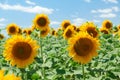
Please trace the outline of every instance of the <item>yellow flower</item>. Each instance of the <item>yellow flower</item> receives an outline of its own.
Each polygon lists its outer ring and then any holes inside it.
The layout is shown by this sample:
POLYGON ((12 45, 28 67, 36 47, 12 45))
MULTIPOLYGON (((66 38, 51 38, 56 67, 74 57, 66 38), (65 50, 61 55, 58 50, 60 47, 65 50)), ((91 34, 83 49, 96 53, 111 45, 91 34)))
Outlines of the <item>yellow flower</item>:
POLYGON ((22 32, 22 33, 27 34, 27 29, 23 29, 22 32))
POLYGON ((100 28, 100 32, 104 33, 105 34, 109 34, 110 33, 108 29, 104 28, 100 28))
POLYGON ((79 27, 77 27, 76 30, 76 32, 80 32, 81 31, 79 27))
POLYGON ((50 27, 46 28, 45 30, 41 30, 40 35, 40 37, 44 37, 47 36, 50 31, 50 27))
POLYGON ((37 29, 42 30, 47 28, 45 27, 48 27, 50 22, 48 16, 44 14, 37 14, 34 20, 33 21, 34 24, 37 29))
POLYGON ((2 34, 0 34, 0 39, 1 41, 4 37, 4 35, 2 34))
POLYGON ((7 61, 10 61, 10 63, 13 67, 15 65, 20 68, 24 68, 25 67, 33 62, 35 57, 36 57, 37 53, 38 46, 35 40, 33 40, 28 36, 24 38, 23 36, 19 35, 15 35, 13 36, 7 40, 6 41, 5 45, 5 49, 3 53, 3 55, 7 61))
POLYGON ((65 20, 61 23, 62 29, 63 30, 64 30, 71 24, 69 20, 65 20))
POLYGON ((27 30, 27 35, 30 35, 32 33, 32 29, 27 29, 26 32, 27 30))
POLYGON ((0 70, 0 80, 3 80, 4 76, 4 70, 0 70))
POLYGON ((111 29, 113 25, 111 21, 109 20, 104 20, 102 24, 102 27, 109 29, 111 29))
POLYGON ((17 77, 13 74, 9 74, 5 75, 3 80, 21 80, 21 78, 19 77, 17 77))
POLYGON ((75 35, 75 34, 74 26, 73 25, 69 25, 67 28, 67 30, 66 28, 63 34, 63 37, 66 39, 68 39, 75 35))
POLYGON ((9 35, 17 34, 19 31, 19 26, 15 25, 17 24, 11 23, 13 24, 9 24, 7 27, 7 31, 9 35))
POLYGON ((78 62, 82 64, 85 64, 89 62, 92 58, 93 57, 98 55, 97 52, 97 51, 99 48, 99 40, 90 36, 87 32, 81 32, 83 31, 80 32, 76 35, 74 37, 70 38, 68 42, 69 42, 69 47, 68 48, 69 52, 69 56, 73 58, 73 61, 74 59, 77 63, 78 62))
POLYGON ((22 29, 20 27, 18 33, 21 34, 22 34, 22 29))
POLYGON ((53 29, 51 33, 53 36, 57 36, 57 32, 54 30, 53 29))
POLYGON ((87 22, 83 24, 80 28, 81 31, 87 31, 88 34, 95 38, 99 37, 98 36, 98 32, 95 25, 93 25, 95 24, 91 22, 87 22))
POLYGON ((120 23, 117 27, 118 30, 120 30, 120 23))

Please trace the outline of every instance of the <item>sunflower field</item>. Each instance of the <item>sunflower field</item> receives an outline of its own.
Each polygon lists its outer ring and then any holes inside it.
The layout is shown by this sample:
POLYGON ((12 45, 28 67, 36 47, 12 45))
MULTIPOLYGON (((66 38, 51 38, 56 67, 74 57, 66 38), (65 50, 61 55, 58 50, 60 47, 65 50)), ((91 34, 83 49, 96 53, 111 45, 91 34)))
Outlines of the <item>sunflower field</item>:
POLYGON ((5 29, 1 29, 0 30, 0 80, 120 80, 120 25, 116 26, 113 26, 112 22, 109 20, 105 20, 101 23, 102 25, 101 27, 97 26, 94 22, 86 22, 79 26, 74 25, 68 20, 63 20, 61 23, 60 28, 56 29, 50 27, 50 21, 49 17, 45 14, 37 14, 33 20, 33 25, 29 28, 22 29, 17 24, 13 23, 7 25, 5 29), (2 30, 6 30, 8 35, 9 36, 3 36, 5 35, 1 33, 2 30))

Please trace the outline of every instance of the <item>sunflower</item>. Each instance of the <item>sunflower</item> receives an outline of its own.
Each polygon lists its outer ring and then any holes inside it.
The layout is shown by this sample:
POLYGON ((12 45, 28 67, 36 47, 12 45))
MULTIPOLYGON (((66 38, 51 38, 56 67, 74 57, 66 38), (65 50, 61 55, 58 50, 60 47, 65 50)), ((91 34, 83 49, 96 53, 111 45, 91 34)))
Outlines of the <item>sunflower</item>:
POLYGON ((22 33, 27 34, 27 29, 23 29, 22 32, 22 33))
POLYGON ((80 28, 81 31, 87 31, 89 35, 90 35, 95 38, 98 37, 98 32, 95 25, 93 25, 95 24, 91 22, 87 22, 83 24, 80 28))
POLYGON ((13 74, 9 74, 5 75, 3 80, 21 80, 21 78, 19 77, 17 77, 13 74))
POLYGON ((102 27, 109 29, 111 29, 113 25, 111 21, 109 20, 104 20, 102 23, 102 27))
POLYGON ((117 27, 118 30, 120 30, 120 23, 117 27))
POLYGON ((79 27, 77 27, 76 30, 76 32, 80 32, 81 31, 79 27))
POLYGON ((4 76, 4 70, 0 70, 0 80, 3 80, 4 76))
POLYGON ((27 30, 27 35, 30 35, 32 33, 32 29, 27 29, 26 32, 27 30))
POLYGON ((1 41, 4 37, 4 35, 2 34, 0 34, 0 39, 1 41))
POLYGON ((7 40, 6 39, 5 49, 3 53, 3 55, 5 58, 5 60, 10 61, 10 63, 13 67, 15 65, 20 68, 23 68, 30 64, 34 61, 34 57, 36 57, 37 53, 38 46, 35 40, 33 40, 28 36, 24 37, 21 35, 15 35, 13 36, 7 40))
POLYGON ((45 30, 41 30, 40 35, 42 37, 43 37, 47 36, 50 31, 50 27, 46 28, 45 30))
POLYGON ((21 34, 22 34, 22 29, 20 27, 18 33, 21 34))
POLYGON ((51 35, 56 36, 57 36, 57 32, 54 30, 52 30, 51 35))
POLYGON ((71 25, 70 21, 69 20, 65 20, 61 23, 62 29, 63 30, 64 30, 70 25, 71 25))
POLYGON ((17 24, 11 23, 13 24, 9 24, 7 27, 7 31, 9 35, 17 34, 19 31, 19 26, 15 25, 17 24))
POLYGON ((37 14, 34 20, 33 21, 34 24, 37 29, 41 30, 46 29, 46 26, 47 28, 50 22, 48 16, 44 14, 37 14))
POLYGON ((69 56, 73 58, 73 61, 74 59, 77 63, 78 62, 82 64, 85 64, 89 62, 92 58, 93 57, 98 55, 97 52, 97 51, 99 48, 99 40, 90 36, 87 32, 79 32, 78 34, 71 38, 70 38, 68 42, 69 44, 68 51, 69 49, 69 56))
POLYGON ((73 25, 69 25, 67 28, 67 30, 66 28, 63 34, 63 37, 66 39, 68 39, 75 35, 75 34, 74 26, 73 25))
POLYGON ((100 28, 100 32, 105 34, 109 34, 109 30, 105 28, 100 28))

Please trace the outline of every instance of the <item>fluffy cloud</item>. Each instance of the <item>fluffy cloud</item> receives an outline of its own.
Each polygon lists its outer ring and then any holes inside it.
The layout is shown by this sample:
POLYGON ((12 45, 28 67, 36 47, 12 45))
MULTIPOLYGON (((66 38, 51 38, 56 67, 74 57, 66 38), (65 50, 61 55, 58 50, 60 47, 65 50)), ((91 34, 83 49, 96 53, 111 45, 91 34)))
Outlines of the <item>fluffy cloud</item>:
POLYGON ((119 10, 120 9, 116 6, 113 7, 104 9, 93 10, 90 12, 95 13, 105 13, 118 12, 119 10))
POLYGON ((29 0, 24 1, 28 4, 33 5, 35 5, 35 3, 30 1, 31 0, 29 0))
POLYGON ((118 3, 118 0, 103 0, 104 2, 109 3, 118 3))
POLYGON ((60 25, 60 22, 56 21, 51 21, 51 23, 49 24, 54 25, 60 25))
POLYGON ((1 22, 5 21, 5 18, 0 18, 0 22, 1 22))
POLYGON ((113 18, 117 16, 117 15, 113 13, 110 13, 106 14, 102 14, 98 17, 105 18, 113 18))
POLYGON ((119 12, 119 8, 116 6, 114 6, 114 7, 102 9, 92 10, 91 13, 94 13, 95 15, 95 13, 99 15, 98 17, 103 18, 113 18, 117 16, 116 13, 119 12))
POLYGON ((27 6, 27 7, 19 5, 15 5, 3 4, 0 3, 0 8, 4 10, 13 10, 25 12, 32 13, 44 13, 49 14, 53 13, 54 10, 52 9, 39 6, 33 6, 35 7, 31 6, 27 6))
POLYGON ((77 26, 79 26, 86 21, 85 20, 85 19, 80 18, 76 18, 72 20, 73 24, 77 26))

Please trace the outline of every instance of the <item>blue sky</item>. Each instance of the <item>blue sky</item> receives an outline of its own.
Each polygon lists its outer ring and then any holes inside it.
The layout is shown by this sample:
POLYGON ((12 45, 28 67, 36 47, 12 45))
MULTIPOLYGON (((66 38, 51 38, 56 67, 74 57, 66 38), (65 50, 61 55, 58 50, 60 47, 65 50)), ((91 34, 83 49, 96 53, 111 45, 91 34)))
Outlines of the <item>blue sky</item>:
POLYGON ((120 24, 120 4, 119 6, 120 0, 0 0, 0 28, 4 28, 5 27, 9 24, 11 23, 15 23, 21 27, 24 28, 29 27, 32 25, 32 21, 35 17, 35 15, 39 13, 43 13, 47 14, 50 20, 50 26, 54 28, 55 28, 59 27, 62 21, 68 19, 66 20, 70 20, 72 24, 74 24, 78 26, 87 21, 92 21, 97 25, 100 27, 103 20, 108 19, 112 21, 114 25, 116 25, 120 24))

